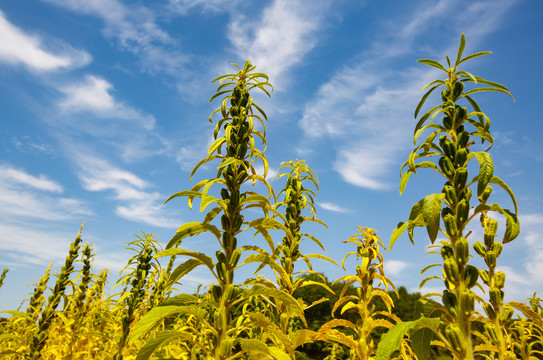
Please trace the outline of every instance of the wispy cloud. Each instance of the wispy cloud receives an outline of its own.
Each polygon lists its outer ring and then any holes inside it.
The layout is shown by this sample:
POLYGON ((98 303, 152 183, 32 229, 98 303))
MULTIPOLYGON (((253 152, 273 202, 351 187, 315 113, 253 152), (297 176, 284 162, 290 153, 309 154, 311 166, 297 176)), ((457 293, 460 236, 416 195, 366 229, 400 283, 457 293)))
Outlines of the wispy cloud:
POLYGON ((74 198, 62 197, 56 195, 63 192, 63 188, 56 182, 43 175, 35 176, 23 170, 12 167, 8 165, 0 165, 0 203, 2 203, 0 210, 3 219, 10 222, 15 221, 22 221, 30 219, 49 220, 55 221, 71 219, 78 215, 89 215, 90 212, 82 201, 74 198))
POLYGON ((95 16, 101 18, 105 24, 103 32, 108 39, 115 39, 119 47, 138 56, 144 68, 152 72, 163 71, 174 74, 179 72, 188 61, 188 57, 179 51, 177 41, 157 25, 154 13, 149 9, 140 5, 132 4, 128 5, 116 0, 96 0, 92 1, 78 0, 43 0, 45 1, 81 14, 95 16))
POLYGON ((236 14, 229 26, 229 38, 236 49, 237 54, 243 59, 250 59, 262 71, 268 74, 271 80, 278 90, 284 87, 281 83, 286 80, 286 75, 291 68, 301 62, 306 54, 314 48, 318 39, 318 33, 325 23, 325 16, 332 3, 325 0, 313 1, 309 7, 304 1, 276 0, 264 10, 260 19, 252 20, 236 14))
POLYGON ((172 145, 160 135, 159 131, 155 128, 156 120, 154 116, 123 101, 118 99, 112 84, 106 80, 96 76, 88 75, 81 81, 55 85, 63 95, 57 101, 58 113, 43 120, 53 127, 55 132, 60 134, 60 141, 65 142, 69 139, 77 139, 83 144, 96 146, 99 142, 103 151, 113 150, 115 154, 119 154, 124 161, 131 162, 166 153, 172 145))
POLYGON ((322 208, 329 211, 341 213, 346 213, 350 212, 350 210, 335 204, 328 202, 318 202, 317 205, 322 208))
POLYGON ((118 201, 115 211, 116 215, 131 221, 140 222, 159 227, 170 228, 174 228, 178 226, 179 220, 175 213, 167 212, 162 203, 167 197, 157 192, 147 191, 151 184, 132 173, 114 166, 104 159, 79 152, 76 149, 72 154, 74 162, 79 167, 78 176, 84 188, 89 191, 96 192, 112 192, 114 200, 118 201))
MULTIPOLYGON (((457 46, 459 32, 450 35, 441 28, 441 19, 456 11, 462 5, 450 0, 442 0, 434 6, 415 10, 408 16, 402 15, 402 19, 410 19, 406 22, 391 18, 387 23, 382 37, 367 45, 368 50, 362 52, 345 65, 326 83, 320 87, 314 99, 307 103, 300 124, 306 136, 306 147, 315 147, 315 143, 324 141, 336 154, 333 167, 345 181, 354 185, 375 190, 387 189, 391 187, 387 180, 400 161, 399 156, 412 146, 413 110, 421 95, 420 87, 435 78, 436 71, 421 67, 394 70, 392 63, 399 58, 412 54, 415 40, 430 30, 442 33, 445 40, 432 47, 438 55, 457 46)), ((515 1, 501 1, 491 6, 494 11, 490 12, 482 5, 489 2, 483 1, 469 5, 462 18, 485 18, 482 26, 461 22, 473 36, 475 42, 496 29, 497 21, 515 1)))
MULTIPOLYGON (((532 295, 532 292, 538 289, 543 289, 543 235, 543 214, 539 213, 534 214, 520 215, 519 219, 521 226, 521 233, 519 237, 512 242, 504 245, 504 249, 502 254, 507 254, 508 258, 518 259, 521 256, 522 261, 513 261, 509 264, 498 267, 506 273, 506 293, 511 300, 522 301, 532 295)), ((498 266, 500 263, 499 258, 498 266)))
POLYGON ((240 2, 240 0, 169 0, 168 9, 182 15, 185 15, 191 11, 196 11, 216 13, 221 12, 232 11, 237 8, 237 6, 240 2))
POLYGON ((91 59, 90 55, 83 51, 74 49, 68 45, 57 40, 45 39, 28 33, 20 29, 8 21, 2 11, 0 11, 0 62, 4 62, 16 65, 22 64, 31 70, 41 72, 78 67, 83 66, 89 63, 91 59))
POLYGON ((58 89, 66 96, 60 101, 58 105, 64 112, 72 113, 83 112, 90 112, 96 116, 101 118, 126 120, 138 122, 145 130, 153 130, 155 123, 155 118, 151 115, 146 114, 141 111, 116 100, 110 93, 114 88, 107 80, 88 74, 82 82, 69 85, 62 86, 58 89))

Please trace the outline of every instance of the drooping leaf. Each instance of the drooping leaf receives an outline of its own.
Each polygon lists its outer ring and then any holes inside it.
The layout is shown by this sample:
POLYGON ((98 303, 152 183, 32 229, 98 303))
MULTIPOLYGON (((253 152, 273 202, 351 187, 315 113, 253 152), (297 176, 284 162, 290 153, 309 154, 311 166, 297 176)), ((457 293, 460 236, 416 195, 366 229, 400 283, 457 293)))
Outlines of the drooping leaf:
POLYGON ((419 59, 418 62, 421 63, 437 68, 446 72, 446 70, 443 66, 443 65, 438 62, 434 60, 428 59, 419 59))
POLYGON ((524 314, 524 315, 535 323, 538 327, 543 329, 543 319, 542 319, 540 314, 536 312, 529 306, 525 304, 513 301, 507 303, 524 314))
POLYGON ((3 310, 5 311, 0 311, 0 313, 6 313, 11 315, 20 317, 32 322, 34 321, 30 315, 24 312, 12 310, 3 310))
POLYGON ((431 341, 434 337, 434 333, 431 329, 423 327, 417 331, 414 331, 411 337, 411 342, 413 350, 417 356, 418 360, 426 360, 429 358, 430 350, 430 345, 431 341))
POLYGON ((130 342, 133 342, 157 326, 167 317, 173 315, 182 313, 196 315, 199 319, 204 320, 207 312, 203 307, 193 306, 178 306, 174 305, 164 306, 160 305, 153 308, 139 320, 130 335, 130 342))
POLYGON ((506 219, 506 228, 503 240, 502 241, 504 244, 509 242, 513 240, 519 235, 520 231, 520 225, 517 216, 505 208, 503 213, 506 219))
POLYGON ((391 250, 393 246, 396 241, 407 228, 409 224, 407 223, 409 222, 400 222, 394 230, 391 236, 389 246, 389 251, 391 250))
POLYGON ((203 262, 198 259, 196 259, 192 258, 181 264, 174 269, 168 279, 168 282, 167 287, 170 287, 182 277, 187 274, 191 271, 198 266, 203 264, 203 262))
POLYGON ((203 253, 179 248, 169 248, 158 253, 155 257, 172 256, 188 256, 199 260, 205 265, 211 269, 215 266, 214 265, 212 258, 203 253))
POLYGON ((136 360, 148 360, 154 352, 160 347, 174 340, 179 338, 185 341, 190 341, 192 337, 188 334, 180 331, 175 331, 167 330, 161 332, 155 337, 147 342, 139 351, 137 355, 136 360))
POLYGON ((510 196, 513 202, 515 210, 515 214, 518 214, 518 207, 516 199, 513 192, 505 182, 499 178, 495 176, 492 176, 492 177, 489 182, 497 185, 503 188, 510 196))
POLYGON ((402 176, 400 183, 399 191, 401 196, 403 192, 412 173, 414 173, 410 170, 407 170, 402 176))
POLYGON ((476 152, 475 155, 480 165, 479 171, 477 191, 477 195, 480 196, 493 176, 494 167, 492 159, 490 154, 486 152, 476 152))
MULTIPOLYGON (((426 100, 433 91, 439 87, 443 85, 441 84, 437 84, 428 90, 423 96, 421 100, 417 106, 414 115, 414 116, 416 119, 420 110, 424 104, 426 100)), ((446 70, 441 66, 442 65, 434 61, 435 63, 439 64, 439 66, 442 68, 440 69, 446 70)), ((434 60, 427 60, 429 61, 433 61, 434 60)), ((420 59, 419 62, 422 62, 420 59)), ((433 66, 435 65, 430 65, 433 66)))
POLYGON ((213 225, 205 223, 195 222, 190 222, 183 225, 178 229, 176 233, 169 242, 166 247, 167 249, 172 247, 179 243, 183 239, 189 236, 193 236, 207 231, 212 232, 219 240, 221 235, 221 234, 217 227, 213 225))
POLYGON ((440 218, 442 205, 442 201, 444 198, 444 193, 438 194, 431 194, 425 197, 424 199, 422 211, 423 218, 426 225, 427 231, 429 236, 432 243, 436 240, 440 225, 440 218))

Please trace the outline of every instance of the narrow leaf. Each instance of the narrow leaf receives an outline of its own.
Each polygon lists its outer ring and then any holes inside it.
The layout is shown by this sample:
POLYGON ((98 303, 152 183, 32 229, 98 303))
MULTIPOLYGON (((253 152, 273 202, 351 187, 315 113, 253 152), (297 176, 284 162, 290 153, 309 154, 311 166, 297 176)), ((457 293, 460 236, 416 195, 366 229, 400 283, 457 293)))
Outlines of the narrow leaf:
POLYGON ((455 67, 460 64, 462 55, 464 50, 466 41, 465 38, 464 33, 462 33, 461 36, 459 48, 457 55, 456 61, 455 63, 455 67))
POLYGON ((457 64, 458 65, 465 61, 478 57, 486 55, 492 53, 491 51, 485 51, 481 52, 478 52, 465 57, 466 58, 461 59, 457 64))
POLYGON ((421 63, 437 68, 446 72, 446 69, 438 62, 434 60, 428 59, 419 59, 418 62, 421 63))
MULTIPOLYGON (((437 85, 436 85, 431 88, 424 94, 416 108, 414 115, 414 116, 416 119, 420 110, 424 104, 426 100, 433 91, 437 88, 443 84, 439 84, 437 85)), ((421 62, 421 60, 418 61, 421 62)), ((443 68, 442 68, 443 70, 445 69, 443 68)))
POLYGON ((514 204, 515 210, 515 214, 518 214, 518 207, 516 199, 513 192, 505 182, 499 178, 495 176, 493 176, 490 181, 490 183, 493 183, 503 188, 510 196, 514 204))

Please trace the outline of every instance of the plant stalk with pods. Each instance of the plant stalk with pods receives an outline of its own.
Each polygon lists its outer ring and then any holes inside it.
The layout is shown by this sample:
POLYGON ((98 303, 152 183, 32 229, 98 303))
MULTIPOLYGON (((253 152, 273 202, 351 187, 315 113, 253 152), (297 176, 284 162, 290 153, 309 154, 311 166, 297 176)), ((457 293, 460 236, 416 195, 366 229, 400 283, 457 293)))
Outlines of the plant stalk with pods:
MULTIPOLYGON (((489 130, 491 122, 471 96, 476 93, 486 91, 500 92, 511 95, 506 87, 459 69, 460 65, 467 61, 490 53, 480 52, 464 57, 465 38, 462 34, 456 61, 452 64, 447 55, 447 67, 434 60, 423 59, 418 62, 443 70, 447 77, 430 82, 423 88, 429 88, 415 110, 416 118, 431 93, 440 88, 444 88, 441 94, 442 103, 431 108, 421 116, 415 128, 414 139, 415 146, 423 134, 427 134, 426 139, 412 151, 402 168, 407 170, 403 173, 400 188, 400 194, 404 189, 409 178, 421 168, 433 169, 446 179, 441 193, 430 194, 413 206, 408 221, 399 225, 392 235, 391 245, 406 229, 412 242, 414 227, 426 227, 431 242, 443 258, 442 270, 445 289, 441 295, 442 301, 441 309, 443 329, 438 334, 440 340, 438 344, 449 350, 455 359, 474 359, 474 349, 472 341, 476 296, 472 289, 478 284, 479 274, 485 284, 490 285, 490 301, 493 311, 499 316, 503 300, 503 278, 496 282, 495 264, 503 245, 515 239, 519 233, 516 200, 511 190, 501 179, 494 175, 494 165, 488 148, 477 152, 475 139, 480 139, 482 144, 489 143, 492 147, 493 139, 489 130), (472 242, 477 252, 483 254, 491 271, 481 270, 469 263, 471 232, 467 230, 468 224, 479 216, 485 232, 486 249, 481 249, 481 242, 472 242), (514 213, 504 209, 500 205, 487 203, 492 190, 491 184, 499 185, 511 196, 515 209, 514 213), (495 241, 497 222, 488 217, 488 212, 497 212, 505 217, 506 227, 501 244, 495 241), (475 159, 479 164, 478 171, 468 170, 468 164, 475 159), (474 83, 476 87, 465 91, 465 84, 474 83), (445 238, 436 243, 439 233, 445 238), (433 122, 438 116, 442 116, 441 122, 433 122), (476 197, 472 197, 472 186, 476 192, 476 197), (437 163, 426 159, 437 158, 437 163), (461 106, 460 102, 464 102, 468 107, 461 106)), ((424 279, 422 285, 431 278, 440 278, 436 276, 424 279)))
MULTIPOLYGON (((240 264, 243 251, 260 251, 257 245, 240 248, 238 238, 242 232, 252 229, 261 234, 270 247, 275 248, 268 229, 280 229, 293 236, 285 226, 269 214, 275 212, 270 201, 276 195, 266 179, 268 163, 263 150, 257 148, 255 140, 259 139, 265 147, 266 114, 254 101, 249 91, 259 89, 269 96, 271 87, 266 74, 254 72, 255 68, 248 60, 242 68, 235 65, 239 72, 218 77, 212 81, 219 82, 217 92, 209 101, 223 97, 220 107, 211 114, 209 119, 213 124, 214 116, 218 115, 213 135, 215 140, 209 147, 208 156, 199 162, 191 173, 191 179, 198 168, 213 161, 219 161, 217 177, 200 181, 189 191, 182 191, 171 196, 167 201, 179 197, 187 197, 190 208, 195 198, 199 198, 201 213, 211 205, 202 222, 192 222, 182 225, 159 256, 183 256, 189 258, 173 270, 169 279, 170 286, 198 266, 205 266, 217 282, 210 287, 211 297, 182 296, 182 298, 168 300, 156 307, 140 323, 135 338, 148 327, 155 325, 165 317, 174 314, 196 317, 200 322, 202 329, 189 328, 184 332, 169 334, 170 339, 178 338, 187 339, 197 332, 202 340, 194 344, 205 358, 220 360, 237 358, 249 353, 257 353, 265 357, 271 357, 270 353, 282 351, 277 348, 269 347, 257 339, 246 339, 251 323, 244 322, 237 325, 233 321, 234 311, 251 297, 278 298, 287 305, 287 311, 303 318, 303 310, 292 296, 276 289, 255 285, 248 289, 241 288, 235 281, 235 270, 248 263, 261 263, 266 260, 256 254, 251 254, 240 264), (209 231, 216 238, 219 246, 214 259, 201 252, 191 251, 178 247, 184 238, 209 231), (245 188, 247 184, 253 186, 257 183, 263 184, 268 190, 267 197, 245 188), (263 217, 251 220, 245 217, 248 209, 261 209, 263 217), (258 174, 253 163, 257 161, 263 162, 264 174, 258 174), (221 187, 219 191, 220 197, 213 195, 213 189, 217 186, 221 187), (221 220, 217 225, 212 224, 216 218, 221 220), (258 123, 262 128, 262 132, 257 129, 258 123)), ((148 354, 159 345, 157 341, 151 341, 141 351, 148 354)))

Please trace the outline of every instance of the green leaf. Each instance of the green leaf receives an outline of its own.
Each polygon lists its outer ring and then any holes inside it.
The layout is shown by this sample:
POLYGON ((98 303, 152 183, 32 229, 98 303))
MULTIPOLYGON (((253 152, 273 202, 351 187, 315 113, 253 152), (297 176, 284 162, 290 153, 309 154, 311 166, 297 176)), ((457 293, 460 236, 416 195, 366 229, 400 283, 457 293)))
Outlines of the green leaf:
POLYGON ((442 205, 442 201, 444 198, 444 193, 438 194, 431 194, 425 197, 423 202, 422 213, 424 221, 425 222, 428 234, 432 243, 436 240, 440 225, 440 218, 442 205))
POLYGON ((520 227, 518 219, 516 215, 507 210, 505 208, 503 213, 506 219, 506 228, 503 240, 502 241, 504 244, 509 242, 513 240, 519 235, 520 231, 520 227))
POLYGON ((156 326, 160 324, 166 317, 181 313, 185 313, 194 315, 201 319, 202 319, 206 316, 207 312, 204 308, 192 305, 190 306, 178 306, 174 305, 164 306, 160 305, 153 308, 138 321, 131 333, 129 342, 133 342, 150 331, 156 326))
POLYGON ((538 312, 534 311, 531 307, 525 304, 513 301, 507 303, 524 314, 524 315, 535 323, 539 328, 543 328, 543 321, 541 316, 538 312))
POLYGON ((506 183, 504 182, 499 178, 495 176, 494 176, 490 179, 490 183, 493 183, 503 188, 510 196, 514 204, 515 210, 515 214, 518 214, 518 207, 516 199, 513 192, 512 191, 506 183))
POLYGON ((418 62, 421 63, 437 68, 446 72, 447 70, 438 62, 434 60, 428 59, 419 59, 418 62))
MULTIPOLYGON (((436 85, 431 88, 424 94, 416 108, 414 115, 415 119, 417 117, 420 110, 424 104, 426 100, 429 96, 434 90, 442 85, 443 84, 439 84, 437 85, 436 85)), ((421 60, 418 61, 421 62, 421 60)), ((442 68, 443 70, 445 69, 443 68, 442 68)))
POLYGON ((423 328, 427 328, 433 331, 437 331, 439 326, 440 320, 436 318, 427 318, 423 317, 414 321, 404 322, 400 322, 398 323, 386 333, 382 336, 377 349, 376 360, 388 360, 394 351, 398 350, 400 348, 403 337, 414 330, 419 331, 423 328))
POLYGON ((183 225, 178 229, 176 233, 169 242, 166 247, 167 249, 172 247, 179 243, 183 239, 189 236, 193 236, 207 231, 211 232, 220 240, 221 234, 217 227, 213 225, 206 223, 194 222, 190 222, 183 225))
POLYGON ((509 91, 498 88, 492 87, 485 87, 481 88, 476 88, 471 90, 464 93, 464 97, 466 95, 470 95, 477 92, 491 92, 489 91, 496 92, 501 92, 507 94, 512 97, 512 96, 509 91))
POLYGON ((466 42, 464 33, 462 33, 461 36, 459 48, 457 55, 456 61, 455 63, 455 67, 459 65, 461 62, 461 57, 465 47, 465 44, 466 42))
POLYGON ((475 155, 480 165, 479 171, 477 191, 477 195, 479 196, 482 194, 490 180, 492 179, 493 175, 494 168, 492 159, 490 154, 486 152, 476 152, 475 155))
POLYGON ((414 332, 411 336, 411 342, 413 350, 417 356, 418 360, 426 360, 429 358, 430 350, 430 345, 431 341, 434 337, 434 333, 431 329, 423 327, 419 330, 414 332))
POLYGON ((493 53, 490 51, 484 51, 482 52, 478 52, 465 57, 466 58, 461 59, 457 64, 458 65, 465 61, 478 57, 493 53))
POLYGON ((185 341, 190 341, 192 337, 188 334, 184 332, 176 331, 162 331, 154 338, 148 341, 139 351, 137 355, 136 360, 148 360, 155 350, 156 350, 160 347, 178 338, 180 338, 185 341))
POLYGON ((270 346, 269 349, 271 355, 277 360, 290 360, 292 359, 289 355, 279 348, 275 346, 270 346))
POLYGON ((32 322, 34 321, 30 315, 24 312, 12 310, 3 310, 5 311, 0 311, 0 313, 4 313, 11 314, 11 315, 24 318, 29 321, 32 322))
POLYGON ((203 253, 194 251, 190 251, 185 249, 175 248, 171 248, 162 251, 155 255, 155 257, 172 256, 188 256, 199 260, 210 269, 214 268, 214 264, 212 258, 203 253))
POLYGON ((389 247, 389 251, 391 250, 393 246, 396 241, 407 228, 409 224, 408 222, 400 222, 394 230, 391 236, 390 241, 389 247))
POLYGON ((376 360, 389 360, 391 356, 394 352, 400 348, 403 337, 408 334, 410 330, 414 328, 416 324, 412 321, 408 322, 401 322, 396 324, 395 326, 382 336, 380 341, 378 345, 376 356, 376 360))
POLYGON ((270 354, 268 347, 265 343, 259 340, 255 339, 240 339, 239 341, 242 349, 242 351, 250 353, 257 352, 266 354, 270 354))
POLYGON ((174 194, 169 197, 164 203, 164 204, 168 202, 174 198, 183 196, 187 196, 189 199, 189 206, 192 210, 192 199, 195 197, 201 197, 201 194, 197 191, 192 191, 186 190, 174 194))
POLYGON ((411 170, 407 170, 402 176, 400 183, 399 191, 401 196, 403 192, 408 181, 410 177, 413 172, 411 170))
POLYGON ((172 272, 168 279, 168 282, 167 287, 169 288, 170 287, 182 277, 187 274, 195 268, 200 265, 203 265, 203 262, 198 259, 190 259, 176 267, 172 272))

